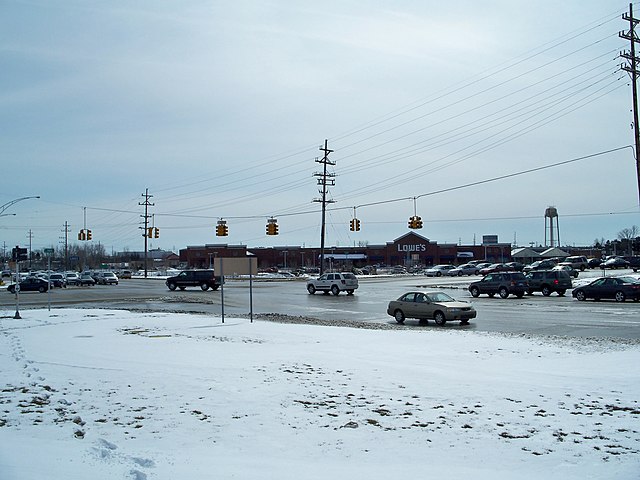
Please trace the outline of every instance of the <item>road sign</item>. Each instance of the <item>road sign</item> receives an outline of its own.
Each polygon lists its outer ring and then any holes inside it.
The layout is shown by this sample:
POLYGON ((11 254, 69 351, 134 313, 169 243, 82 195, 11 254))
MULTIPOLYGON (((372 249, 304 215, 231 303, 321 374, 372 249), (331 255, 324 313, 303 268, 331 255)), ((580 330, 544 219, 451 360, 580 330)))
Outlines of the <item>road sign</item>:
POLYGON ((52 248, 44 248, 43 251, 46 255, 50 255, 54 254, 54 249, 52 248))

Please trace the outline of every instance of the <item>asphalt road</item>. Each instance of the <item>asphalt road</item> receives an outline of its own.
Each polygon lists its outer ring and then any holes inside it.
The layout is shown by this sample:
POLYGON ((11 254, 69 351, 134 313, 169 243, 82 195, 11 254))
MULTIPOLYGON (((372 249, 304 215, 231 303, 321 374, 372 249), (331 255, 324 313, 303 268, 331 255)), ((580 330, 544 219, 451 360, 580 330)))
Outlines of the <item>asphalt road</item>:
MULTIPOLYGON (((251 312, 250 301, 252 297, 252 313, 276 313, 297 316, 307 316, 327 320, 343 320, 395 324, 394 320, 386 314, 386 304, 408 290, 417 288, 442 289, 457 299, 470 301, 478 311, 478 316, 468 327, 460 327, 457 322, 448 323, 444 328, 480 331, 584 337, 611 337, 631 339, 640 339, 640 303, 631 302, 617 303, 613 301, 581 302, 572 299, 571 295, 544 297, 539 293, 519 299, 513 296, 507 299, 485 297, 472 298, 465 287, 477 277, 451 278, 435 278, 419 276, 361 278, 360 287, 354 295, 341 294, 337 296, 320 294, 308 295, 304 281, 254 281, 250 290, 248 281, 228 281, 223 291, 202 291, 197 288, 171 292, 160 279, 141 279, 123 280, 116 286, 73 287, 52 290, 50 295, 45 293, 24 292, 20 294, 20 309, 47 308, 50 300, 51 307, 114 308, 203 313, 218 316, 222 313, 222 298, 224 294, 224 312, 226 316, 247 315, 251 312)), ((13 316, 16 308, 14 295, 0 290, 0 317, 13 316)), ((418 328, 437 328, 432 321, 427 325, 419 325, 416 320, 408 319, 406 325, 418 328)), ((586 272, 586 276, 599 273, 586 272)))

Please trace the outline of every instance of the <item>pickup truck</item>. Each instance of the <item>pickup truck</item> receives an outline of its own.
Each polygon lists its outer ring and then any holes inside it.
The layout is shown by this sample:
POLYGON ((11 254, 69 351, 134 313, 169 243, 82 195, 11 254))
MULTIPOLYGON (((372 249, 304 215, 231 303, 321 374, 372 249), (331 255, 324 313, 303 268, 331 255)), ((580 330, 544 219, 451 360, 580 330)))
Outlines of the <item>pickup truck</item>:
POLYGON ((176 276, 167 278, 166 282, 165 282, 168 288, 173 291, 177 288, 183 291, 186 287, 199 286, 204 292, 210 288, 213 290, 218 290, 221 280, 220 276, 214 275, 214 270, 185 270, 176 276))

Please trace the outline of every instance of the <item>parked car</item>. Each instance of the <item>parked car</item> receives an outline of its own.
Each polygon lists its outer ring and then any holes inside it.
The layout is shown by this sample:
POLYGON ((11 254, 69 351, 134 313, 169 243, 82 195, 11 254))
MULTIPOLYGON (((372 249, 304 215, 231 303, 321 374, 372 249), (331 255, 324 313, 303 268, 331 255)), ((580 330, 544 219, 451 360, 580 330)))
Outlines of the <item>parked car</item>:
POLYGON ((425 322, 429 319, 434 319, 435 323, 442 326, 448 321, 460 321, 461 326, 469 323, 469 320, 475 318, 477 313, 473 306, 466 302, 457 301, 446 293, 437 291, 412 291, 404 294, 396 300, 389 302, 387 309, 387 313, 395 318, 398 323, 403 324, 406 318, 415 318, 425 322))
POLYGON ((65 276, 67 285, 79 285, 80 277, 77 272, 66 272, 65 276))
POLYGON ((446 275, 448 271, 454 268, 454 266, 453 265, 445 264, 447 265, 444 264, 440 265, 436 265, 425 270, 424 274, 428 276, 434 276, 438 277, 444 275, 446 275))
POLYGON ((215 276, 214 270, 186 270, 181 272, 176 276, 167 278, 165 283, 170 290, 173 291, 177 288, 183 291, 186 287, 199 286, 204 292, 210 288, 213 290, 218 290, 221 280, 219 276, 215 276))
POLYGON ((76 284, 80 286, 93 286, 97 283, 93 277, 91 272, 82 272, 80 275, 78 280, 76 284))
POLYGON ((486 275, 490 273, 497 272, 506 271, 509 269, 508 268, 505 264, 501 263, 493 263, 486 267, 480 269, 479 273, 482 275, 486 275))
POLYGON ((543 260, 537 261, 529 265, 525 265, 523 269, 524 272, 528 272, 532 270, 549 270, 556 266, 555 262, 551 260, 543 260))
POLYGON ((334 295, 338 295, 342 291, 346 291, 348 295, 352 295, 359 285, 357 277, 353 273, 347 272, 343 272, 341 273, 326 273, 317 278, 308 280, 306 286, 308 293, 313 295, 317 291, 321 291, 326 294, 330 292, 334 295))
POLYGON ((480 269, 485 268, 491 265, 491 262, 478 262, 477 264, 476 262, 476 266, 480 271, 480 269))
POLYGON ((591 258, 589 259, 588 260, 588 267, 594 269, 592 268, 597 268, 602 264, 603 260, 600 258, 591 258))
POLYGON ((600 268, 603 269, 610 269, 629 268, 630 263, 623 258, 616 256, 617 257, 612 257, 601 263, 600 268))
POLYGON ((552 269, 550 270, 555 271, 562 271, 566 272, 569 276, 573 278, 577 278, 579 275, 580 271, 575 269, 572 267, 568 265, 558 265, 552 269))
POLYGON ((614 299, 619 302, 623 302, 628 298, 636 301, 640 301, 640 281, 632 277, 626 277, 607 277, 599 278, 588 284, 574 289, 572 293, 573 297, 580 301, 592 298, 597 301, 601 299, 614 299))
POLYGON ((513 262, 509 262, 505 263, 509 270, 516 271, 523 271, 525 265, 523 263, 515 261, 511 261, 513 262))
POLYGON ((473 264, 464 264, 459 266, 458 266, 447 271, 446 275, 450 276, 477 275, 479 274, 479 269, 473 264))
POLYGON ((529 285, 526 293, 531 294, 536 291, 542 292, 543 296, 548 296, 555 291, 559 296, 563 296, 568 289, 572 288, 572 282, 568 272, 561 270, 535 270, 526 274, 526 279, 529 285))
POLYGON ((119 281, 118 277, 112 272, 99 272, 96 277, 97 278, 96 283, 103 285, 112 284, 118 285, 118 281, 119 281))
POLYGON ((634 269, 632 270, 637 273, 640 268, 640 256, 626 256, 624 257, 623 257, 625 261, 629 262, 628 268, 634 269))
POLYGON ((515 294, 518 298, 522 298, 528 289, 528 283, 524 274, 520 272, 495 272, 487 275, 481 280, 470 284, 468 288, 473 297, 477 297, 481 294, 488 294, 491 298, 497 293, 502 298, 506 298, 511 294, 515 294))
POLYGON ((48 281, 35 276, 31 276, 26 278, 19 282, 19 284, 13 283, 7 287, 8 292, 14 294, 16 291, 16 285, 20 285, 18 289, 21 292, 32 291, 36 291, 42 293, 48 291, 50 285, 48 281))
POLYGON ((65 275, 61 273, 51 273, 49 276, 49 280, 52 286, 55 287, 62 288, 66 288, 67 284, 67 280, 65 275))
POLYGON ((132 278, 132 274, 131 270, 121 270, 118 276, 121 279, 130 279, 132 278))
POLYGON ((589 267, 588 259, 584 256, 569 256, 562 261, 558 263, 558 265, 569 266, 576 270, 583 271, 589 267))

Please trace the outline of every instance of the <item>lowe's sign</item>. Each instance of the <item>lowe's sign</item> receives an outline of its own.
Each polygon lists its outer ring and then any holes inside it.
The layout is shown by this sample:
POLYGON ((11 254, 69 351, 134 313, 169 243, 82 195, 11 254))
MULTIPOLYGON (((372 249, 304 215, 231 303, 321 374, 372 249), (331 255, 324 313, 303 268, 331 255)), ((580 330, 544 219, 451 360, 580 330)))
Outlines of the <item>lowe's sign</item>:
POLYGON ((408 244, 402 245, 398 244, 397 247, 397 251, 400 252, 423 252, 427 250, 427 246, 424 244, 408 244))

